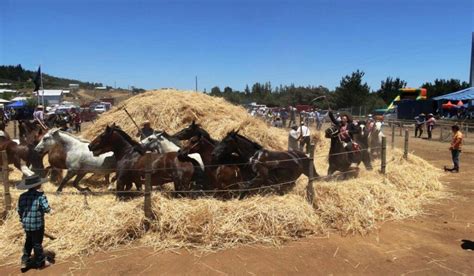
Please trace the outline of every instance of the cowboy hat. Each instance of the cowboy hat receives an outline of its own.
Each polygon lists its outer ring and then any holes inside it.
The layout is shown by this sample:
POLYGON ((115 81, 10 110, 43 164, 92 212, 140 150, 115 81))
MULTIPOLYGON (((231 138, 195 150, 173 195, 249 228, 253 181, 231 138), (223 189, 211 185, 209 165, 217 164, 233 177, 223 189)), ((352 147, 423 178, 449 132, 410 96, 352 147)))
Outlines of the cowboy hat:
POLYGON ((40 176, 36 175, 31 175, 33 176, 29 176, 24 179, 19 183, 16 186, 17 189, 21 190, 25 190, 33 188, 38 186, 48 181, 46 178, 41 178, 40 176))
POLYGON ((43 109, 43 105, 38 105, 37 108, 40 109, 40 108, 43 109))
POLYGON ((143 125, 151 124, 152 123, 148 120, 145 120, 143 123, 143 125))

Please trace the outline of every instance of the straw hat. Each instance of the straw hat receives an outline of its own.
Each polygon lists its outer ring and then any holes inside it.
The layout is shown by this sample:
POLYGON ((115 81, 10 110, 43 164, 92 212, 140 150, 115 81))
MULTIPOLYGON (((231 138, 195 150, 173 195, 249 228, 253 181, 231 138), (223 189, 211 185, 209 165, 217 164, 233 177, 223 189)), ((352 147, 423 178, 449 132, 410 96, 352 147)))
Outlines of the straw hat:
POLYGON ((39 109, 43 109, 44 108, 43 105, 38 105, 37 108, 39 109))
POLYGON ((148 120, 145 120, 143 123, 143 125, 149 125, 152 123, 148 120))
POLYGON ((38 186, 48 181, 47 180, 46 178, 42 178, 37 175, 31 175, 33 176, 29 176, 24 179, 19 183, 16 186, 17 189, 21 190, 25 190, 33 188, 38 186))

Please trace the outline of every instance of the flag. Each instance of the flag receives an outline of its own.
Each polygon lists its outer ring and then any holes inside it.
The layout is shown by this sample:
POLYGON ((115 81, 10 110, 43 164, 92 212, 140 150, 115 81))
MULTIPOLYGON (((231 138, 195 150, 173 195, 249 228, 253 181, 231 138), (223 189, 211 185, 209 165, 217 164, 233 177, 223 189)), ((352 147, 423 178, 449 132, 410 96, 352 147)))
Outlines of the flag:
POLYGON ((40 89, 41 85, 41 68, 39 65, 37 73, 33 81, 35 85, 34 91, 38 91, 40 89))

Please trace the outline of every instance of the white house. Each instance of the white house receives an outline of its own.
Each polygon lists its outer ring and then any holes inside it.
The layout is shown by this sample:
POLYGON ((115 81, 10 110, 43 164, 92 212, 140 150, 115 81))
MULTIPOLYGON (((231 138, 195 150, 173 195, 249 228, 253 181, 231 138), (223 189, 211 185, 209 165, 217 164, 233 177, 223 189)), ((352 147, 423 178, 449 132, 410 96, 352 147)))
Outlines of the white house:
POLYGON ((7 93, 16 93, 14 94, 18 93, 18 91, 10 89, 0 89, 0 94, 7 93))
POLYGON ((59 104, 62 102, 63 92, 63 90, 48 90, 44 89, 46 90, 38 90, 40 100, 41 102, 43 97, 44 97, 44 101, 48 103, 48 105, 52 105, 59 104))

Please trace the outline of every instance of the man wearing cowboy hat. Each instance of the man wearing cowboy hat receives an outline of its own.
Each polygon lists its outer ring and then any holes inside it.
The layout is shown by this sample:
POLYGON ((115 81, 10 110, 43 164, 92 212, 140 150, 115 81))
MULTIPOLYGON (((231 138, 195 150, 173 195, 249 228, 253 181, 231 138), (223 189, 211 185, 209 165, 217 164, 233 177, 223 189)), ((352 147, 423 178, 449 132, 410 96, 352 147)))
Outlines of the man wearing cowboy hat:
POLYGON ((44 213, 49 213, 51 210, 46 197, 40 189, 42 184, 48 180, 40 178, 38 175, 34 175, 24 178, 16 187, 17 189, 28 190, 20 195, 18 202, 18 208, 17 210, 26 235, 26 239, 23 250, 23 254, 21 260, 21 269, 26 269, 29 267, 40 267, 49 266, 50 264, 46 259, 43 253, 42 241, 43 241, 45 223, 44 220, 44 213), (34 259, 30 261, 31 251, 34 250, 34 259))
POLYGON ((34 111, 33 116, 34 120, 38 121, 40 124, 44 125, 44 114, 43 107, 42 105, 38 105, 36 108, 35 113, 34 111))
POLYGON ((433 114, 431 113, 430 112, 427 116, 428 120, 426 120, 427 129, 428 135, 428 139, 432 139, 432 132, 435 125, 436 121, 433 114))
POLYGON ((147 120, 143 122, 143 126, 140 131, 136 136, 141 138, 140 139, 140 140, 144 139, 152 135, 153 135, 154 131, 155 130, 151 128, 151 124, 149 120, 147 120))
POLYGON ((425 123, 425 115, 426 114, 422 113, 420 114, 414 118, 415 120, 415 138, 421 138, 423 131, 423 126, 425 123), (419 135, 418 137, 418 133, 419 131, 419 135))

